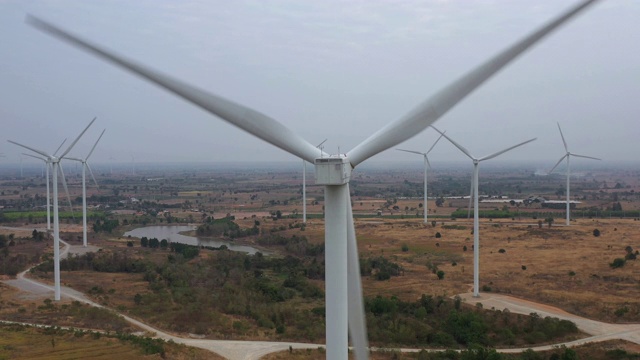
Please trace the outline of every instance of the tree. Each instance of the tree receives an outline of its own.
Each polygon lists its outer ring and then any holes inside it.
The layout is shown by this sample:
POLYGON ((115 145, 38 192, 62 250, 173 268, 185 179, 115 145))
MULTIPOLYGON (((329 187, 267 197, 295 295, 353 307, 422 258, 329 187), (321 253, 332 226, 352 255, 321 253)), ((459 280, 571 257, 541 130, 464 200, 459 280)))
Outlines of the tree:
POLYGON ((139 240, 141 241, 141 246, 144 247, 148 247, 149 243, 149 241, 147 237, 143 237, 139 240))
POLYGON ((549 228, 551 228, 552 225, 554 221, 554 218, 553 217, 549 217, 544 220, 546 224, 547 223, 549 228))
POLYGON ((444 203, 444 198, 440 197, 436 199, 435 203, 437 207, 442 207, 444 203))
POLYGON ((438 270, 436 274, 439 280, 442 280, 444 278, 445 274, 445 272, 441 270, 438 270))

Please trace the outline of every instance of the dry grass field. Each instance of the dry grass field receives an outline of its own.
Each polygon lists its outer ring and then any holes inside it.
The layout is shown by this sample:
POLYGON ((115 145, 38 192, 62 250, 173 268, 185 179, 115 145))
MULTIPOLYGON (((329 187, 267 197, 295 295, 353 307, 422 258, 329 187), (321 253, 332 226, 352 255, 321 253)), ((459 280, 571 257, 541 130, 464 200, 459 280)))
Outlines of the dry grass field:
MULTIPOLYGON (((640 260, 628 260, 622 268, 613 269, 610 265, 615 258, 625 258, 627 245, 640 250, 640 223, 631 219, 579 219, 569 227, 564 226, 559 218, 550 228, 545 224, 540 228, 536 220, 498 220, 480 219, 480 292, 498 292, 553 305, 575 314, 610 322, 640 322, 640 305, 637 301, 640 291, 640 260), (592 235, 595 228, 601 232, 599 238, 592 235)), ((406 300, 415 300, 423 294, 452 296, 473 291, 473 249, 472 220, 445 221, 438 220, 435 227, 423 224, 422 219, 393 220, 385 219, 356 219, 356 230, 361 258, 383 256, 404 266, 404 275, 385 281, 377 281, 371 278, 362 278, 366 295, 394 295, 406 300), (446 273, 440 281, 433 271, 434 266, 446 273), (401 250, 404 244, 408 247, 408 251, 401 250)), ((290 235, 305 235, 314 242, 324 241, 324 223, 320 220, 310 220, 304 233, 297 229, 284 231, 290 235)))
POLYGON ((0 325, 0 359, 50 360, 65 359, 116 359, 123 360, 146 359, 166 359, 185 360, 224 359, 208 351, 170 343, 163 344, 164 353, 146 354, 144 348, 129 341, 124 341, 110 336, 69 331, 59 331, 12 325, 0 325))

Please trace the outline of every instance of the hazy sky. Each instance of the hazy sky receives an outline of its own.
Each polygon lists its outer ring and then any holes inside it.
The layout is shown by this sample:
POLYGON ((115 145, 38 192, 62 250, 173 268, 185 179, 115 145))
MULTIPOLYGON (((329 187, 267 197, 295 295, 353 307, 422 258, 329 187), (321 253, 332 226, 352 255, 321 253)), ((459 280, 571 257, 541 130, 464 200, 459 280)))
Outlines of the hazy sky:
MULTIPOLYGON (((143 80, 24 24, 28 12, 156 69, 271 116, 314 144, 326 139, 325 152, 347 152, 384 125, 399 118, 430 95, 572 4, 574 0, 534 0, 317 1, 158 1, 46 1, 0 0, 0 153, 7 155, 0 162, 17 162, 21 150, 5 141, 10 139, 52 152, 65 137, 74 138, 95 115, 99 118, 71 154, 83 158, 103 128, 107 129, 92 161, 143 162, 177 161, 294 160, 293 156, 250 135, 143 80)), ((498 159, 548 162, 550 168, 564 152, 556 122, 560 122, 571 151, 612 160, 636 161, 640 148, 640 0, 605 0, 594 6, 523 55, 439 120, 436 125, 480 157, 535 136, 539 140, 498 159)), ((444 140, 432 151, 432 161, 464 160, 464 155, 444 140)), ((425 151, 437 137, 431 128, 398 147, 425 151)), ((389 149, 370 160, 420 161, 419 157, 389 149)))

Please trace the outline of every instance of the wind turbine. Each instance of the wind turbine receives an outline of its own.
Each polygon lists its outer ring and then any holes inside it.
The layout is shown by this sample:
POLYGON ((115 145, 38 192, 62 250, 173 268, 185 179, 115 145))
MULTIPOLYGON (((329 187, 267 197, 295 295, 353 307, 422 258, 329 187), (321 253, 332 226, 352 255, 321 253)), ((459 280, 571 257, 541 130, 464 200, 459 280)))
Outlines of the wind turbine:
POLYGON ((479 163, 496 157, 515 148, 536 140, 536 138, 531 139, 484 157, 478 158, 474 157, 470 152, 439 130, 432 126, 431 126, 473 161, 474 167, 472 181, 472 191, 474 207, 474 228, 473 232, 474 236, 474 290, 473 297, 479 297, 479 208, 478 204, 479 200, 478 191, 478 183, 479 163))
POLYGON ((431 168, 427 155, 432 151, 435 146, 443 136, 442 133, 430 148, 428 151, 423 153, 421 152, 411 150, 397 149, 395 150, 422 155, 423 155, 424 163, 424 207, 423 205, 424 211, 424 223, 427 224, 427 216, 428 208, 427 203, 428 199, 427 194, 427 168, 431 168))
POLYGON ((570 224, 570 157, 572 156, 596 160, 601 160, 601 159, 593 157, 571 153, 568 149, 568 147, 560 127, 559 123, 557 123, 564 146, 566 152, 564 156, 560 158, 558 162, 555 165, 548 173, 552 173, 559 164, 566 158, 566 163, 567 167, 566 172, 566 225, 569 226, 570 224))
MULTIPOLYGON (((46 181, 47 203, 47 230, 49 231, 51 230, 50 217, 51 219, 50 210, 50 171, 51 163, 48 158, 37 156, 25 153, 21 153, 26 156, 27 156, 41 160, 45 162, 46 174, 46 181)), ((66 137, 54 153, 54 157, 66 141, 66 137)))
POLYGON ((200 107, 227 122, 295 156, 315 164, 316 170, 316 184, 325 186, 325 209, 326 317, 326 358, 334 360, 346 360, 348 353, 348 328, 354 346, 356 358, 367 359, 367 340, 358 253, 349 190, 349 183, 352 169, 367 159, 416 135, 438 119, 489 78, 532 45, 566 21, 597 0, 586 0, 566 11, 553 20, 496 55, 438 92, 404 116, 381 129, 347 153, 330 156, 314 146, 277 121, 259 112, 203 90, 130 60, 102 47, 93 44, 42 20, 30 16, 26 19, 31 25, 124 68, 200 107))
MULTIPOLYGON (((302 159, 303 165, 303 223, 306 223, 306 160, 302 159)), ((322 150, 321 146, 328 140, 326 139, 319 144, 315 147, 322 151, 322 150)))
POLYGON ((87 215, 86 192, 86 184, 85 177, 86 169, 88 169, 91 176, 97 188, 99 186, 88 162, 89 157, 91 156, 101 138, 106 130, 104 129, 97 140, 89 153, 85 159, 76 158, 72 157, 67 157, 67 159, 76 161, 82 163, 82 183, 83 205, 83 246, 87 248, 87 215))
POLYGON ((49 154, 43 151, 9 140, 7 141, 9 142, 34 152, 46 158, 52 164, 53 181, 53 185, 54 237, 54 299, 59 302, 60 298, 60 259, 59 236, 58 191, 57 177, 59 171, 62 178, 63 185, 68 196, 68 190, 62 167, 60 166, 60 162, 69 151, 73 148, 80 138, 93 123, 96 119, 95 117, 67 149, 59 156, 49 154))
POLYGON ((132 176, 135 176, 135 159, 133 155, 134 154, 131 154, 132 164, 132 176))

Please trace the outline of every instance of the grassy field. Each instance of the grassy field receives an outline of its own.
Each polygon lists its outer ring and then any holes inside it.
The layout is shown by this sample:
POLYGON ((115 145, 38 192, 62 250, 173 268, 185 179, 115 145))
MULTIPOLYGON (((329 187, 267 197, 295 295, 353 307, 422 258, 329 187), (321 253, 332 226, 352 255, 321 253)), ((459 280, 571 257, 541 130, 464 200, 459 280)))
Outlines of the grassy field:
POLYGON ((181 345, 132 336, 122 337, 97 333, 71 330, 49 329, 18 325, 0 324, 0 359, 58 360, 63 359, 117 359, 121 360, 148 359, 224 359, 206 350, 191 348, 181 345))

